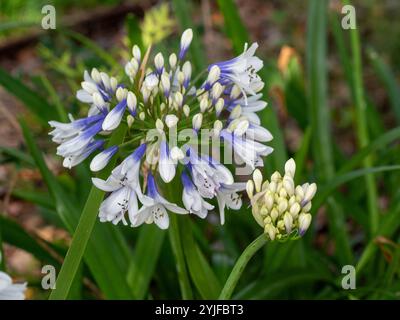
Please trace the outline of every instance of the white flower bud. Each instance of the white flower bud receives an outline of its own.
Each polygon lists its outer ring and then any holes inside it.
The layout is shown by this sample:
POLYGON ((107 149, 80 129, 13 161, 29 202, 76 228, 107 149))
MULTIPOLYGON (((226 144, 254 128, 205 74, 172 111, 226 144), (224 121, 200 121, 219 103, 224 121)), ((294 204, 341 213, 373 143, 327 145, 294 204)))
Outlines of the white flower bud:
POLYGON ((304 197, 304 191, 302 187, 303 186, 298 186, 300 185, 296 186, 295 190, 296 198, 298 198, 298 201, 301 201, 304 197))
POLYGON ((295 189, 293 178, 285 175, 283 179, 283 186, 289 196, 292 196, 294 193, 295 189))
POLYGON ((110 78, 106 73, 102 72, 100 72, 100 75, 105 88, 108 89, 112 88, 111 87, 110 82, 110 78))
POLYGON ((143 121, 144 119, 145 121, 145 117, 146 117, 144 112, 143 111, 139 113, 139 119, 143 121))
POLYGON ((199 113, 195 115, 194 116, 192 120, 192 123, 193 127, 195 130, 199 130, 201 128, 203 117, 202 113, 199 113))
POLYGON ((177 116, 172 114, 173 115, 167 115, 165 119, 165 122, 168 128, 170 128, 175 127, 179 120, 177 116))
POLYGON ((273 242, 274 238, 275 240, 276 231, 275 227, 273 225, 269 224, 268 223, 265 227, 265 231, 273 242))
POLYGON ((134 122, 134 118, 133 116, 129 114, 127 117, 127 124, 129 128, 131 127, 134 122))
POLYGON ((230 115, 231 120, 232 119, 235 119, 240 117, 242 112, 242 109, 240 105, 238 105, 234 107, 230 115))
POLYGON ((188 61, 187 61, 183 64, 182 71, 183 72, 185 81, 187 80, 185 79, 190 79, 191 77, 192 71, 192 67, 190 62, 188 61))
POLYGON ((116 92, 116 97, 118 101, 121 101, 126 98, 128 93, 127 89, 120 87, 119 87, 116 92))
POLYGON ((235 84, 232 88, 230 95, 230 98, 234 100, 238 98, 242 92, 240 87, 239 86, 235 84))
POLYGON ((133 92, 129 91, 127 95, 127 105, 130 111, 133 112, 136 110, 137 104, 137 100, 136 96, 133 92))
POLYGON ((163 101, 160 105, 160 111, 163 112, 165 110, 166 106, 166 105, 163 101))
POLYGON ((219 98, 216 103, 215 106, 216 114, 219 115, 222 111, 224 107, 224 103, 225 103, 223 98, 219 98))
POLYGON ((110 80, 110 86, 113 92, 115 92, 116 88, 117 88, 118 82, 116 78, 115 77, 111 77, 110 80))
POLYGON ((164 65, 164 60, 163 56, 161 52, 159 52, 155 57, 154 59, 154 63, 156 68, 159 73, 162 72, 164 65))
POLYGON ((289 211, 293 218, 297 218, 298 215, 301 209, 300 204, 296 202, 292 204, 289 211))
POLYGON ((246 191, 248 195, 249 199, 252 199, 254 191, 254 184, 253 180, 248 180, 246 186, 246 191))
POLYGON ((205 97, 203 97, 200 102, 200 111, 203 113, 208 109, 209 105, 209 100, 205 97))
POLYGON ((312 202, 307 202, 307 204, 303 206, 303 212, 308 212, 310 211, 312 206, 312 202))
POLYGON ((215 82, 211 90, 211 95, 213 99, 213 100, 217 100, 221 95, 224 89, 224 88, 219 82, 215 82))
POLYGON ((311 201, 315 194, 317 190, 317 187, 315 183, 312 183, 306 188, 304 197, 303 201, 307 202, 311 201))
POLYGON ((292 229, 293 223, 293 218, 291 214, 287 212, 286 212, 283 217, 283 220, 285 227, 287 235, 288 233, 289 235, 292 229))
POLYGON ((255 189, 257 193, 261 191, 261 186, 263 178, 262 175, 261 171, 259 169, 255 169, 253 173, 253 178, 255 185, 255 189))
POLYGON ((295 161, 291 157, 285 164, 285 173, 293 178, 294 178, 296 167, 295 161))
POLYGON ((134 58, 137 62, 140 62, 141 58, 141 53, 140 48, 136 45, 134 45, 132 49, 132 54, 134 58))
POLYGON ((193 37, 193 33, 192 29, 189 28, 184 31, 181 37, 180 46, 180 53, 179 58, 182 59, 184 55, 191 43, 193 37))
POLYGON ((299 232, 300 236, 304 235, 305 231, 306 232, 310 225, 312 217, 311 214, 307 213, 308 214, 302 213, 299 216, 298 220, 299 226, 299 232))
POLYGON ((264 201, 265 205, 268 210, 271 210, 274 204, 274 198, 270 192, 266 192, 264 196, 264 201))
POLYGON ((169 64, 171 69, 175 69, 177 61, 177 57, 175 53, 172 53, 169 57, 169 64))
POLYGON ((170 87, 170 79, 168 74, 164 72, 161 76, 161 81, 162 87, 164 91, 164 94, 169 95, 170 87))
POLYGON ((174 97, 175 103, 179 106, 177 107, 181 107, 183 102, 183 97, 182 93, 178 91, 179 92, 176 92, 174 97))
POLYGON ((281 198, 279 198, 278 209, 279 213, 283 213, 288 207, 288 201, 284 198, 279 197, 281 198))
POLYGON ((108 163, 114 154, 118 151, 118 147, 117 146, 113 146, 97 154, 92 160, 90 164, 90 168, 92 172, 97 172, 103 169, 108 163))
POLYGON ((92 96, 93 98, 93 103, 98 107, 103 107, 105 104, 105 102, 103 98, 99 92, 94 92, 92 96))
POLYGON ((99 71, 95 68, 93 68, 91 72, 91 77, 96 83, 100 83, 101 81, 101 77, 99 71))
POLYGON ((190 112, 190 108, 186 103, 183 107, 183 112, 186 117, 189 117, 190 112))
POLYGON ((278 183, 281 179, 281 176, 279 172, 277 171, 276 171, 272 174, 271 179, 271 181, 274 181, 278 183))
POLYGON ((152 90, 158 85, 159 81, 158 77, 153 73, 148 73, 145 78, 144 83, 147 89, 150 91, 152 90))
POLYGON ((184 154, 182 150, 179 147, 175 146, 170 150, 170 155, 172 160, 174 161, 178 161, 183 159, 184 158, 184 154))
POLYGON ((157 119, 155 124, 157 129, 160 131, 163 131, 164 127, 164 125, 162 121, 163 120, 157 119))
POLYGON ((213 128, 213 136, 214 138, 218 138, 223 127, 223 125, 221 121, 220 120, 216 120, 214 123, 213 128))
POLYGON ((86 81, 85 81, 81 82, 81 84, 82 88, 90 94, 92 94, 96 92, 98 92, 96 85, 94 83, 86 81))
POLYGON ((150 96, 151 92, 146 86, 142 86, 141 91, 144 103, 145 101, 145 104, 148 100, 150 96))
POLYGON ((177 74, 177 79, 179 84, 182 85, 183 85, 185 78, 185 76, 183 72, 181 71, 180 70, 177 74))
POLYGON ((211 86, 212 85, 217 81, 219 80, 220 74, 220 69, 217 65, 213 65, 210 70, 207 79, 207 84, 208 82, 211 86))

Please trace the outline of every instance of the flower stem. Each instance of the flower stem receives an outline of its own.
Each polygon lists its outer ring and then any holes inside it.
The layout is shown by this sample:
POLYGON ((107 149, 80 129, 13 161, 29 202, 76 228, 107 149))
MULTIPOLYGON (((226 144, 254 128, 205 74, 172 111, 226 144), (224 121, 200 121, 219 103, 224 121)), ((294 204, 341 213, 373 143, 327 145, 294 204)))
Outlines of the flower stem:
POLYGON ((170 242, 173 252, 175 256, 178 276, 179 283, 182 295, 183 300, 193 299, 192 290, 190 284, 187 270, 185 262, 182 244, 180 232, 179 227, 179 222, 175 214, 170 214, 170 226, 168 231, 169 235, 170 242))
POLYGON ((267 236, 264 234, 262 234, 257 238, 250 244, 247 247, 243 252, 237 261, 230 274, 223 288, 219 297, 219 300, 225 300, 230 299, 238 281, 240 278, 247 264, 256 252, 266 244, 267 240, 267 236))

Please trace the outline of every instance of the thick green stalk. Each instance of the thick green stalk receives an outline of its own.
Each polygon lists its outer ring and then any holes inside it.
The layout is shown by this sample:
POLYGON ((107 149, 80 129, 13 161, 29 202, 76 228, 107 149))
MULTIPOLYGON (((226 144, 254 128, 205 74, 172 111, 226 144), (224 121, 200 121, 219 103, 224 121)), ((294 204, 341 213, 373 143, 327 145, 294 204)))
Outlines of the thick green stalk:
POLYGON ((230 299, 235 288, 242 274, 248 263, 255 253, 265 245, 267 241, 267 236, 264 234, 262 234, 252 242, 242 253, 232 270, 223 288, 219 297, 220 300, 225 300, 230 299))
MULTIPOLYGON (((353 70, 352 75, 354 94, 354 101, 356 109, 356 121, 358 144, 361 149, 369 144, 369 139, 366 115, 366 103, 363 84, 362 75, 361 54, 359 34, 357 28, 349 30, 350 34, 353 70)), ((375 181, 373 175, 370 174, 365 176, 368 198, 368 204, 370 223, 370 232, 372 235, 376 233, 379 223, 379 215, 377 203, 377 191, 375 181)), ((364 168, 368 168, 372 167, 372 157, 370 155, 364 159, 363 164, 364 168)), ((349 4, 351 1, 343 0, 343 4, 349 4)))
POLYGON ((169 236, 170 242, 176 261, 177 270, 179 283, 183 299, 193 299, 193 295, 189 280, 189 278, 186 266, 185 261, 182 244, 180 231, 179 224, 176 214, 172 213, 170 216, 169 236))

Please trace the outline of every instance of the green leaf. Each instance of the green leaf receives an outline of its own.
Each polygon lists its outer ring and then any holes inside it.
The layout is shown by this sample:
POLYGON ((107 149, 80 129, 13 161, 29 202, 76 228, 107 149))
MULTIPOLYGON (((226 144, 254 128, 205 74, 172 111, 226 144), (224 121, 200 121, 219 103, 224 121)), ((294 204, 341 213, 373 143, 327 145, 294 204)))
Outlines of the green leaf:
POLYGON ((128 269, 127 280, 133 290, 134 297, 137 299, 142 299, 146 296, 152 276, 153 276, 160 253, 165 237, 166 233, 158 228, 154 225, 145 225, 147 226, 142 226, 139 232, 139 236, 136 244, 133 258, 128 269))
MULTIPOLYGON (((104 243, 104 248, 94 248, 88 245, 90 239, 94 242, 97 240, 91 235, 96 222, 99 208, 104 196, 104 192, 93 186, 90 192, 77 226, 70 246, 61 269, 57 278, 56 289, 51 292, 50 299, 55 300, 66 299, 86 249, 87 247, 87 253, 100 254, 101 251, 94 252, 93 249, 102 250, 111 250, 112 256, 106 258, 110 260, 101 262, 114 265, 112 255, 118 258, 117 254, 122 254, 113 251, 111 246, 116 244, 117 239, 113 239, 111 243, 104 243)), ((131 297, 131 293, 128 290, 124 275, 121 274, 117 276, 123 277, 120 281, 116 280, 116 275, 110 270, 102 275, 108 278, 108 282, 114 282, 117 286, 115 294, 120 297, 131 297), (110 281, 109 277, 111 274, 114 281, 110 281)), ((122 142, 127 129, 126 126, 120 126, 112 135, 108 145, 117 145, 122 142)), ((107 165, 107 170, 103 170, 99 175, 100 178, 106 178, 109 174, 115 162, 115 158, 107 165)))
POLYGON ((183 248, 187 263, 189 272, 194 283, 200 294, 203 299, 217 299, 221 290, 221 286, 218 279, 195 241, 193 235, 191 221, 186 217, 182 224, 183 226, 181 233, 183 248))
MULTIPOLYGON (((26 153, 15 148, 7 147, 0 146, 0 154, 5 155, 12 158, 12 159, 20 161, 25 163, 26 164, 33 166, 35 165, 34 161, 31 156, 26 153)), ((4 161, 6 160, 2 160, 0 161, 4 161)))
POLYGON ((370 49, 367 53, 378 76, 384 85, 386 89, 390 102, 398 124, 400 124, 400 88, 395 75, 391 69, 383 60, 374 50, 370 49))
POLYGON ((243 24, 235 3, 231 0, 218 0, 218 5, 224 17, 224 26, 227 36, 231 39, 235 54, 239 54, 243 52, 244 44, 249 42, 249 36, 247 30, 243 24))
MULTIPOLYGON (((309 120, 312 128, 313 135, 311 144, 316 166, 318 177, 320 181, 328 181, 334 177, 334 169, 330 112, 327 101, 327 56, 326 52, 327 36, 326 28, 327 0, 309 0, 309 7, 307 33, 307 44, 306 55, 307 68, 309 120)), ((335 239, 336 245, 336 252, 341 263, 349 263, 353 261, 352 253, 347 233, 346 234, 344 212, 337 202, 333 199, 328 199, 328 217, 332 235, 335 239)))
POLYGON ((57 112, 44 98, 39 95, 34 91, 25 85, 18 79, 10 75, 4 70, 0 67, 0 85, 4 87, 7 91, 13 95, 23 103, 26 107, 29 110, 33 113, 42 124, 47 125, 47 122, 51 120, 58 119, 57 112))
POLYGON ((319 189, 313 200, 312 212, 316 212, 316 211, 332 193, 337 188, 345 183, 357 178, 370 174, 388 171, 400 170, 400 165, 395 165, 391 166, 383 166, 379 167, 365 168, 357 170, 337 176, 335 178, 328 182, 328 184, 319 189))
POLYGON ((119 64, 109 52, 99 46, 94 42, 92 40, 81 34, 67 29, 60 29, 61 32, 79 42, 92 51, 100 58, 110 66, 112 67, 118 65, 120 65, 119 64))
POLYGON ((125 26, 127 30, 127 34, 129 42, 129 46, 130 50, 133 46, 133 45, 137 45, 141 50, 142 51, 144 51, 142 40, 141 32, 139 24, 139 22, 136 16, 130 13, 129 13, 126 18, 125 22, 125 26))
MULTIPOLYGON (((97 223, 91 235, 84 258, 95 280, 106 297, 111 299, 126 298, 132 298, 131 291, 126 282, 126 276, 129 252, 127 246, 118 230, 108 225, 97 223), (110 281, 110 274, 113 274, 113 281, 110 281)), ((73 235, 79 221, 79 211, 75 203, 65 192, 46 165, 41 152, 36 144, 32 135, 29 129, 22 119, 20 122, 27 145, 56 204, 56 210, 65 226, 68 231, 73 235)), ((84 212, 93 209, 90 213, 94 223, 103 194, 99 192, 98 196, 84 212)), ((67 276, 69 283, 57 284, 57 289, 53 293, 63 289, 62 294, 57 296, 65 299, 75 274, 71 274, 67 276)), ((72 271, 76 272, 80 263, 80 259, 75 259, 72 271)), ((116 143, 115 139, 119 137, 121 131, 116 131, 112 137, 111 143, 116 143)), ((89 238, 90 234, 89 230, 83 230, 85 239, 89 238)), ((103 174, 107 175, 113 165, 111 162, 108 170, 104 170, 103 174)), ((92 197, 88 201, 93 201, 93 193, 97 194, 96 190, 92 190, 92 197)), ((83 248, 79 248, 80 250, 79 254, 83 254, 83 248)))
POLYGON ((0 216, 0 225, 2 233, 3 242, 5 242, 32 254, 34 256, 39 260, 53 265, 57 267, 61 264, 49 251, 49 245, 45 241, 38 238, 28 233, 17 223, 2 214, 0 216))
MULTIPOLYGON (((193 28, 193 24, 190 1, 182 0, 172 0, 172 5, 176 16, 180 26, 181 31, 182 31, 188 28, 193 28)), ((200 40, 201 39, 199 35, 195 33, 189 50, 191 55, 194 66, 198 71, 205 67, 206 63, 204 54, 204 50, 202 47, 200 40)))

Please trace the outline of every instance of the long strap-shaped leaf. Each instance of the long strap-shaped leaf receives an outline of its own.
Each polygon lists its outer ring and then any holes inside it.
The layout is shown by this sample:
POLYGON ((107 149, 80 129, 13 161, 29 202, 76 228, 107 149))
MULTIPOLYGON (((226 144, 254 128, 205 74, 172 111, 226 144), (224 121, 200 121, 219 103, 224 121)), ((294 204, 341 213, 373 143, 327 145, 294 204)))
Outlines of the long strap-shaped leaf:
POLYGON ((18 79, 10 75, 4 70, 0 67, 0 85, 4 87, 7 91, 13 95, 23 103, 37 118, 41 123, 47 125, 47 121, 54 119, 58 119, 58 115, 55 108, 54 108, 42 97, 24 84, 18 79))
MULTIPOLYGON (((126 245, 118 232, 109 225, 101 224, 97 224, 94 229, 84 256, 85 261, 89 268, 96 282, 106 297, 111 299, 126 298, 132 298, 131 291, 125 280, 127 262, 128 260, 128 250, 126 245), (109 281, 112 276, 113 281, 109 281)), ((48 187, 50 193, 54 199, 56 204, 56 210, 67 230, 73 235, 79 220, 79 211, 75 205, 61 187, 55 177, 46 166, 41 152, 36 144, 30 131, 24 121, 21 121, 21 125, 28 148, 48 187)), ((62 295, 58 295, 58 299, 66 299, 74 274, 64 281, 68 282, 67 286, 57 285, 57 290, 64 288, 62 295)), ((120 131, 116 131, 113 137, 113 143, 124 134, 120 131)), ((91 214, 94 222, 97 215, 97 208, 89 214, 91 214)), ((100 192, 95 202, 100 204, 103 194, 100 192)), ((85 231, 88 239, 92 229, 85 231)), ((78 266, 74 266, 74 273, 80 263, 76 260, 78 266)), ((79 248, 82 255, 85 248, 79 248)))
MULTIPOLYGON (((56 289, 50 294, 50 299, 66 299, 74 278, 87 246, 97 218, 99 208, 104 196, 104 192, 93 186, 91 190, 73 237, 71 244, 64 261, 56 283, 56 289)), ((126 132, 126 126, 122 126, 112 134, 109 145, 115 145, 122 142, 126 132)), ((115 162, 115 158, 113 162, 108 166, 108 170, 103 171, 100 175, 103 178, 109 174, 109 171, 115 162)), ((110 272, 106 274, 109 282, 114 282, 116 275, 110 272)), ((112 250, 113 243, 110 243, 101 250, 112 250)), ((125 287, 120 290, 127 289, 126 282, 122 281, 125 287)), ((116 252, 112 251, 114 256, 116 252)), ((87 250, 91 250, 90 246, 87 250)), ((113 259, 109 262, 113 263, 113 259)))

